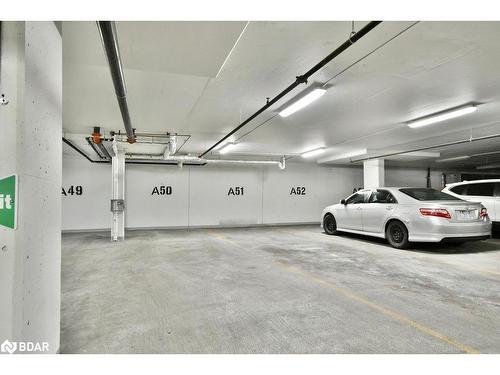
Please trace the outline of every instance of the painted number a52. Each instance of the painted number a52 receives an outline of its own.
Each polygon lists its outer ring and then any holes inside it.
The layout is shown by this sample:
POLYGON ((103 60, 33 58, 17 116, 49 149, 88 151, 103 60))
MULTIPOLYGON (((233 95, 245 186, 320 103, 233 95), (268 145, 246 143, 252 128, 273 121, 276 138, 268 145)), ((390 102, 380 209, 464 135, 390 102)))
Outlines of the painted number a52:
POLYGON ((71 195, 71 196, 75 195, 80 196, 83 194, 83 190, 82 186, 75 186, 71 185, 68 189, 64 189, 66 188, 62 187, 62 195, 65 196, 71 195))
POLYGON ((244 195, 244 187, 230 187, 227 194, 228 196, 232 195, 237 196, 244 195))
POLYGON ((290 195, 306 195, 306 188, 304 187, 298 186, 296 187, 292 187, 290 193, 290 195))

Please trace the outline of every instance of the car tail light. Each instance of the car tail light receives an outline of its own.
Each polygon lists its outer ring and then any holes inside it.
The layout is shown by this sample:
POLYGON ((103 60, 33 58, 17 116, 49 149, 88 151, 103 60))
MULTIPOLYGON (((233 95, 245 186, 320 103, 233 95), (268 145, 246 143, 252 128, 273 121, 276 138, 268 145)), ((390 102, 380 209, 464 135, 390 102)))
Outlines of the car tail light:
POLYGON ((420 208, 420 213, 424 216, 429 216, 440 217, 444 218, 451 219, 451 215, 450 214, 446 209, 440 208, 420 208))
POLYGON ((488 217, 488 213, 486 208, 483 207, 480 212, 480 218, 484 218, 488 217))

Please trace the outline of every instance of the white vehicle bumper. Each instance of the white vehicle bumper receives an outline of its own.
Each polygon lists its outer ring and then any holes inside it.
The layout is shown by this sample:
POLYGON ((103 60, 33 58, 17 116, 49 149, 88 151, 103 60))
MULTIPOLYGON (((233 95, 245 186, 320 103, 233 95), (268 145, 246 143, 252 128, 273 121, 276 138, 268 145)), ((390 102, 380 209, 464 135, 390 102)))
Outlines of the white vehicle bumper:
POLYGON ((409 241, 414 242, 430 242, 453 241, 483 240, 491 237, 491 230, 492 226, 490 220, 471 223, 450 223, 447 219, 439 218, 432 218, 426 217, 419 220, 407 223, 409 231, 409 241))

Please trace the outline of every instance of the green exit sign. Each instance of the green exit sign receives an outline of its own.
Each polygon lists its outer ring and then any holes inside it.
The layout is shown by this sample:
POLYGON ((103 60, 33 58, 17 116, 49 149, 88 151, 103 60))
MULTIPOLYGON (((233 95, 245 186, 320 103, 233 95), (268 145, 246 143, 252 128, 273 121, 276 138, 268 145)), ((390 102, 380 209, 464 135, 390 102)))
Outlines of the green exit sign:
POLYGON ((16 229, 17 223, 17 188, 18 184, 16 175, 13 175, 0 179, 0 225, 13 229, 16 229))

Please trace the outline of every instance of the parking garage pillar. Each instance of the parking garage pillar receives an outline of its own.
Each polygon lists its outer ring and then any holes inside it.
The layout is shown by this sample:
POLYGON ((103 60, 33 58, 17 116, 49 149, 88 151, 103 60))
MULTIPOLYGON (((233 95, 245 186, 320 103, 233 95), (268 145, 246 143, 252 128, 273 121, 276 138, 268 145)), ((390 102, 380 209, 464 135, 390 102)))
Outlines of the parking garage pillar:
POLYGON ((125 208, 124 202, 125 196, 125 155, 123 151, 118 148, 115 139, 113 146, 114 154, 112 158, 112 192, 111 209, 112 213, 111 236, 112 241, 124 240, 125 214, 124 210, 125 208))
POLYGON ((385 185, 385 174, 384 159, 374 159, 370 160, 363 161, 364 177, 364 188, 372 188, 381 187, 385 185))
POLYGON ((61 278, 61 197, 62 175, 61 167, 62 153, 62 39, 56 23, 47 21, 39 22, 2 21, 0 39, 0 93, 5 99, 0 106, 0 180, 16 175, 14 187, 15 194, 14 205, 0 207, 0 218, 6 215, 15 219, 6 226, 0 225, 0 344, 6 340, 15 342, 48 343, 48 352, 55 353, 59 350, 61 278))

